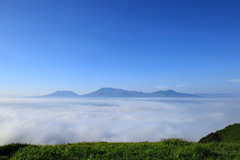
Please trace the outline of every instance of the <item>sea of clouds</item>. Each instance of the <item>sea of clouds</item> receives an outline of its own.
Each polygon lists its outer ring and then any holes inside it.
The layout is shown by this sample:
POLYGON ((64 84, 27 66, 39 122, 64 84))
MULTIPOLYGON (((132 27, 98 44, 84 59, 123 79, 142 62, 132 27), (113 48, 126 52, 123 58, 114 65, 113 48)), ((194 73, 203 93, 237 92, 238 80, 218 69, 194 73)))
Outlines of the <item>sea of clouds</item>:
POLYGON ((55 99, 33 98, 0 98, 0 145, 11 143, 19 142, 35 144, 52 144, 73 143, 87 141, 127 142, 150 141, 159 141, 168 138, 182 138, 191 141, 197 141, 202 137, 210 133, 223 128, 227 125, 240 122, 240 98, 155 98, 97 99, 81 99, 55 99))

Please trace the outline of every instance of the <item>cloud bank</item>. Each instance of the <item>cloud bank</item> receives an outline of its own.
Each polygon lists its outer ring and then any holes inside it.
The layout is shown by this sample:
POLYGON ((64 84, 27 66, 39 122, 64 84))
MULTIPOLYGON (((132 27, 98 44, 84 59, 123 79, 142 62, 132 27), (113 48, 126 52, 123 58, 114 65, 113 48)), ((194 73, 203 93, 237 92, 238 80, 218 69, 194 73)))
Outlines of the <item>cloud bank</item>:
POLYGON ((73 143, 85 141, 98 141, 119 142, 132 141, 130 142, 143 141, 158 141, 164 138, 171 138, 175 137, 189 140, 196 141, 207 134, 222 128, 230 124, 240 122, 240 98, 214 99, 198 99, 182 98, 178 99, 172 98, 147 98, 125 99, 22 99, 6 99, 0 98, 0 145, 16 142, 20 142, 36 144, 52 144, 73 143))

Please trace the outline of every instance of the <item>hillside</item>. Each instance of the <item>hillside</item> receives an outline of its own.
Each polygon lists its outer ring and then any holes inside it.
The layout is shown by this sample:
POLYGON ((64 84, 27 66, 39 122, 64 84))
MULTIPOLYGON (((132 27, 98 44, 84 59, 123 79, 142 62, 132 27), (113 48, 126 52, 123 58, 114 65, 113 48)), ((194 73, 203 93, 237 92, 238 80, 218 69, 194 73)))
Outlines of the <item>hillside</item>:
POLYGON ((221 130, 216 131, 215 133, 211 133, 199 140, 199 142, 203 143, 212 142, 216 142, 233 143, 240 143, 240 123, 236 123, 232 125, 230 125, 221 130))

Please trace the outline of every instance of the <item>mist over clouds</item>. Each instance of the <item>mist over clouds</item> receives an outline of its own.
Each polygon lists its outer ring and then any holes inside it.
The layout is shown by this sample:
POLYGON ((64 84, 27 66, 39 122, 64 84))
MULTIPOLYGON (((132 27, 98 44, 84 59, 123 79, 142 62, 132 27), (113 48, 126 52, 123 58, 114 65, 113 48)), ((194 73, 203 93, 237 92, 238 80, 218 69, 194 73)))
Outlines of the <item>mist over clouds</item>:
POLYGON ((0 98, 0 145, 16 142, 20 142, 38 144, 49 144, 72 143, 86 141, 106 141, 110 142, 139 141, 158 141, 164 138, 171 138, 176 137, 193 141, 197 141, 202 137, 209 133, 223 128, 227 125, 240 122, 240 98, 227 98, 223 99, 209 98, 149 98, 123 99, 53 99, 7 98, 0 98))

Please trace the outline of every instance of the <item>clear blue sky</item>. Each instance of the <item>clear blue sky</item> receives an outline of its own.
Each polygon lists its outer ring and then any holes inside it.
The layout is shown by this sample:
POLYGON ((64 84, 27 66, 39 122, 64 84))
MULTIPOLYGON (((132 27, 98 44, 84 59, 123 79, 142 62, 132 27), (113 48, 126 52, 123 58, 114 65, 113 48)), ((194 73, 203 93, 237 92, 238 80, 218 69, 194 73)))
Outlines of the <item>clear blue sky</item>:
POLYGON ((0 95, 38 95, 59 90, 72 90, 78 93, 86 93, 104 87, 110 87, 149 92, 161 89, 173 89, 177 91, 192 93, 240 93, 240 0, 234 0, 103 0, 4 0, 0 0, 0 95))

